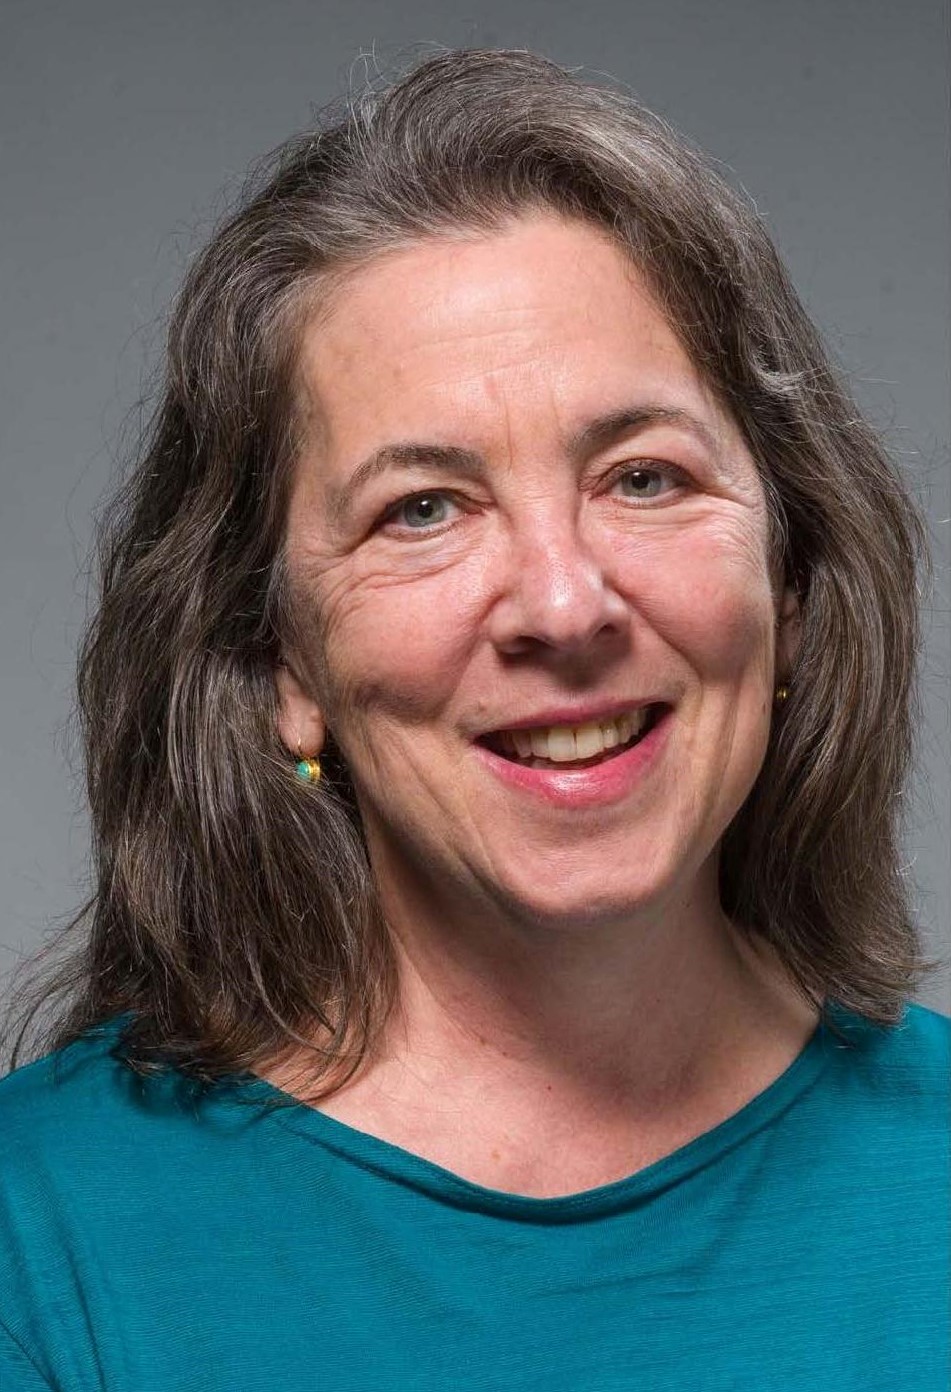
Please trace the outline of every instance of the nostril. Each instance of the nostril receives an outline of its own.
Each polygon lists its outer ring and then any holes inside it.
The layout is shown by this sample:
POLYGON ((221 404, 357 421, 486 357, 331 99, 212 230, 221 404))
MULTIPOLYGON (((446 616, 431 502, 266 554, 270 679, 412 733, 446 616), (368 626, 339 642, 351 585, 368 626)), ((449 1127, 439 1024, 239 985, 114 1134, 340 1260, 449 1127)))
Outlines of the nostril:
POLYGON ((494 642, 499 652, 512 657, 538 655, 544 652, 573 660, 587 660, 589 654, 600 652, 606 647, 621 640, 626 631, 626 624, 621 620, 604 620, 592 625, 578 622, 577 616, 555 615, 522 615, 513 621, 507 616, 495 625, 494 642))
POLYGON ((535 534, 529 543, 512 547, 493 614, 494 639, 500 650, 516 655, 542 647, 574 654, 626 630, 629 606, 611 580, 603 558, 594 556, 573 533, 570 537, 547 530, 544 536, 535 534))

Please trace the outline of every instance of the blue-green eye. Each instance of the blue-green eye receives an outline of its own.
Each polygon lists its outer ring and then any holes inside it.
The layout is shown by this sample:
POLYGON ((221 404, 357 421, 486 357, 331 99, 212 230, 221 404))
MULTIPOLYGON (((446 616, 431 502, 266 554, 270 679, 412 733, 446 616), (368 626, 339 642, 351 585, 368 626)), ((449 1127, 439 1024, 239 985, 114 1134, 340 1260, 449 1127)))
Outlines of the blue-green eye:
POLYGON ((423 494, 406 500, 400 505, 395 515, 397 519, 414 528, 420 528, 439 523, 445 520, 446 510, 446 501, 440 494, 423 494))
POLYGON ((389 520, 415 530, 420 530, 445 522, 451 514, 451 501, 445 494, 438 492, 416 494, 404 499, 393 508, 389 515, 389 520))
POLYGON ((623 496, 634 499, 651 500, 667 491, 676 484, 676 480, 670 476, 666 470, 655 468, 636 468, 626 470, 617 480, 623 496))

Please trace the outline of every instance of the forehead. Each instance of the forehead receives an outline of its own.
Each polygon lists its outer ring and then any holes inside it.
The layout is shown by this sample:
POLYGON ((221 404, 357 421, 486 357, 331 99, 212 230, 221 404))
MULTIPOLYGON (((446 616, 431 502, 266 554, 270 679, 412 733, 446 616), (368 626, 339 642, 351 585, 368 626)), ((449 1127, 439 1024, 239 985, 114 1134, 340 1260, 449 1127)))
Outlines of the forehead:
POLYGON ((492 234, 464 231, 394 248, 345 275, 305 329, 298 369, 299 397, 312 439, 320 438, 329 457, 365 451, 390 439, 427 432, 435 440, 486 447, 485 432, 506 432, 512 444, 550 428, 575 436, 588 419, 638 402, 690 411, 721 435, 736 437, 736 427, 717 404, 639 271, 603 230, 546 212, 522 217, 492 234))

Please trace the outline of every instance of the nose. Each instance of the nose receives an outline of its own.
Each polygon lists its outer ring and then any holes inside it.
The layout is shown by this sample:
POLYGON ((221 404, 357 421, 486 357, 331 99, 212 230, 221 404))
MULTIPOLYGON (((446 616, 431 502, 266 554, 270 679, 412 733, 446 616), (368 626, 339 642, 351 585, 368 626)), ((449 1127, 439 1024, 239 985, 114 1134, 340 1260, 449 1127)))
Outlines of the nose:
POLYGON ((501 569, 504 579, 490 615, 491 638, 499 651, 515 656, 539 648, 574 656, 626 630, 628 606, 607 572, 605 562, 579 532, 577 521, 565 519, 553 523, 532 516, 509 536, 506 558, 501 569))

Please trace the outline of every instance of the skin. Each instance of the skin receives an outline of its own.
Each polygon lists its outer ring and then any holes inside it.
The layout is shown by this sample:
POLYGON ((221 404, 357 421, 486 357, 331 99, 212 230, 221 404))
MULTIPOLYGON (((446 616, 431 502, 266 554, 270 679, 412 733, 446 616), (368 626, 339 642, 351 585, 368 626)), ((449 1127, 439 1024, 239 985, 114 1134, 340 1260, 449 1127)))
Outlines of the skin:
MULTIPOLYGON (((770 569, 764 489, 741 433, 704 384, 641 278, 602 232, 549 215, 531 215, 492 235, 461 234, 400 248, 353 272, 306 332, 297 375, 305 435, 287 516, 288 561, 300 632, 278 673, 281 735, 289 750, 318 753, 330 731, 350 767, 400 971, 399 1005, 361 1076, 319 1104, 324 1111, 491 1187, 541 1196, 573 1192, 628 1175, 724 1120, 776 1078, 801 1051, 819 1017, 788 983, 772 953, 743 939, 721 913, 716 886, 719 842, 755 780, 766 750, 775 687, 794 659, 798 616, 795 598, 770 569), (662 701, 669 712, 661 748, 620 798, 568 809, 510 787, 478 755, 477 736, 560 706, 662 701), (392 463, 361 480, 360 464, 385 445, 412 441, 468 450, 471 462, 392 463), (593 421, 630 406, 677 412, 578 446, 579 433, 593 421)), ((280 1086, 297 1091, 299 1059, 265 1073, 280 1086)))

